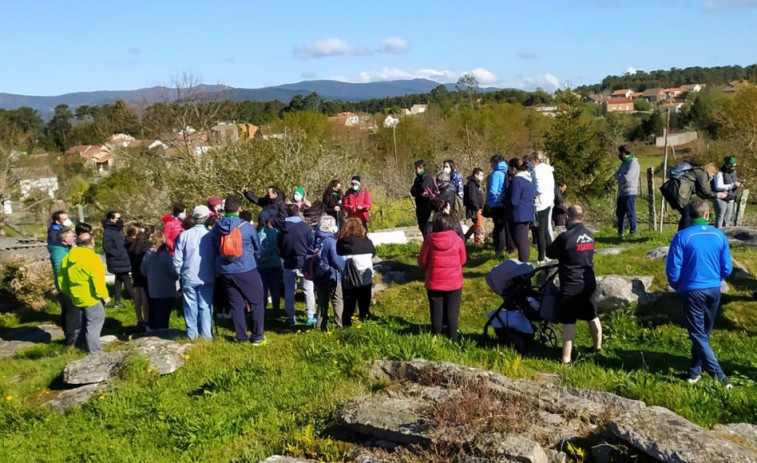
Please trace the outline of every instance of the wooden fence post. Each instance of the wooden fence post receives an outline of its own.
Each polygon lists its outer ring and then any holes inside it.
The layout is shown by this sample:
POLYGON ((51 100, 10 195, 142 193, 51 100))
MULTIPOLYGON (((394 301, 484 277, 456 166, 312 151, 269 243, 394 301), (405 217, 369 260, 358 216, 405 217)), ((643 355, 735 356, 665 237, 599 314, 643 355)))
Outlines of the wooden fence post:
POLYGON ((649 167, 647 170, 648 203, 649 221, 650 230, 656 230, 656 215, 655 192, 654 175, 654 171, 653 167, 649 167))
POLYGON ((745 210, 747 203, 749 195, 749 189, 742 190, 742 192, 738 207, 736 214, 736 219, 733 226, 742 226, 744 220, 745 210))

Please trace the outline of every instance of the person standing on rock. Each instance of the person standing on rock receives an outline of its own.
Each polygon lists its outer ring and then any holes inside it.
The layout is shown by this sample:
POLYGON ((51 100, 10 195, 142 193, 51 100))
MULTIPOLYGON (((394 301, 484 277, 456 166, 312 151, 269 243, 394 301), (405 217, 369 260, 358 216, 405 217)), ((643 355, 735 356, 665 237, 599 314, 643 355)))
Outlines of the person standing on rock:
POLYGON ((458 331, 458 323, 463 283, 463 273, 462 268, 466 261, 466 251, 464 242, 454 231, 455 220, 448 214, 443 213, 435 215, 432 231, 424 241, 418 259, 419 267, 426 270, 425 283, 428 297, 431 320, 431 330, 433 334, 441 334, 444 326, 446 326, 445 335, 453 341, 457 341, 458 331))
POLYGON ((689 371, 688 383, 693 384, 699 381, 703 369, 715 377, 728 389, 732 387, 728 378, 724 373, 710 345, 710 336, 713 329, 721 297, 721 284, 732 272, 732 262, 728 240, 722 231, 708 225, 709 209, 707 202, 699 200, 689 205, 692 224, 683 230, 676 233, 671 243, 666 263, 666 275, 670 286, 678 292, 683 309, 686 327, 692 342, 692 361, 689 371))
POLYGON ((114 291, 114 307, 119 308, 123 307, 121 300, 122 285, 125 290, 129 299, 133 299, 134 295, 131 277, 131 265, 123 231, 124 225, 120 214, 114 211, 109 211, 102 222, 103 230, 103 249, 105 254, 107 270, 115 276, 114 291))
POLYGON ((415 178, 410 191, 411 196, 415 199, 416 217, 419 230, 425 237, 426 233, 426 226, 431 215, 431 210, 429 202, 436 193, 436 184, 432 175, 427 172, 424 160, 418 160, 414 162, 415 178))
POLYGON ((213 339, 211 327, 212 323, 211 311, 216 273, 216 259, 210 232, 204 224, 212 212, 208 207, 200 205, 194 208, 192 216, 196 224, 178 236, 175 243, 175 252, 173 258, 174 267, 181 280, 185 323, 187 335, 193 341, 199 336, 208 340, 213 339))
POLYGON ((580 205, 573 205, 567 210, 568 219, 567 230, 556 238, 547 250, 547 257, 558 260, 558 268, 560 283, 560 293, 557 309, 559 321, 563 323, 563 340, 562 363, 571 364, 576 320, 587 320, 594 343, 593 351, 598 352, 602 347, 602 330, 595 303, 596 281, 593 264, 594 244, 593 234, 583 224, 584 211, 580 205))
POLYGON ((618 236, 622 237, 625 232, 625 219, 628 218, 630 229, 630 234, 635 235, 637 231, 637 221, 635 207, 635 201, 638 194, 640 169, 639 162, 631 153, 629 148, 625 145, 621 145, 618 149, 618 154, 621 164, 615 173, 614 177, 618 184, 618 195, 616 203, 616 216, 618 224, 618 236))
POLYGON ((54 277, 54 281, 62 311, 61 314, 61 325, 63 329, 65 338, 65 343, 67 346, 74 345, 81 325, 81 311, 73 305, 70 296, 62 292, 58 282, 58 278, 63 260, 69 253, 73 247, 76 240, 76 236, 73 229, 69 227, 63 227, 59 232, 58 236, 59 244, 50 248, 50 258, 54 277))
POLYGON ((100 258, 95 252, 95 239, 90 233, 81 233, 77 240, 77 247, 73 248, 63 259, 57 279, 58 285, 62 293, 68 296, 75 307, 80 310, 81 317, 81 327, 75 343, 76 347, 91 353, 101 352, 100 336, 105 319, 105 310, 103 304, 107 305, 110 301, 105 279, 105 267, 100 258))

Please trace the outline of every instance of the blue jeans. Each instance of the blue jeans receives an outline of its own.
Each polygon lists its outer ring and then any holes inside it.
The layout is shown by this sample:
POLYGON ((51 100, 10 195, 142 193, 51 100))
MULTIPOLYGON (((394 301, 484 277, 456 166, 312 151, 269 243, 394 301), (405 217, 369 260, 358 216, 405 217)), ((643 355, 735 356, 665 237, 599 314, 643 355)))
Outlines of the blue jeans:
POLYGON ((723 371, 717 360, 709 342, 720 302, 721 294, 720 287, 701 290, 693 290, 680 293, 685 319, 685 324, 692 342, 692 361, 689 373, 693 376, 701 374, 702 368, 720 380, 724 377, 723 371))
POLYGON ((187 335, 191 340, 195 340, 199 335, 206 339, 212 339, 211 320, 211 307, 213 299, 214 289, 214 283, 198 284, 193 284, 184 282, 182 287, 184 314, 187 335))
POLYGON ((636 195, 627 195, 623 196, 618 196, 616 204, 616 215, 618 223, 618 232, 621 236, 625 230, 625 218, 627 217, 630 224, 630 233, 633 234, 637 232, 637 221, 635 207, 635 203, 636 195))

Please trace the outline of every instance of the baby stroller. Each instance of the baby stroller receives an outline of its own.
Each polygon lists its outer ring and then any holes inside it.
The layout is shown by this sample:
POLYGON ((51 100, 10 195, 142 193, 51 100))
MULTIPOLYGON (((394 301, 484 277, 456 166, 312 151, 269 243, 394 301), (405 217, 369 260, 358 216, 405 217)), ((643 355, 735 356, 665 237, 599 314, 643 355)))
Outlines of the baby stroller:
POLYGON ((555 328, 552 323, 555 319, 555 306, 558 290, 553 280, 557 274, 557 264, 533 268, 530 264, 511 259, 492 269, 486 277, 487 283, 491 289, 502 297, 503 302, 497 309, 489 312, 487 321, 484 327, 484 335, 489 337, 489 327, 493 328, 498 342, 514 347, 520 354, 526 354, 534 340, 551 347, 557 347, 557 336, 555 328), (537 284, 532 284, 533 277, 537 277, 537 284))

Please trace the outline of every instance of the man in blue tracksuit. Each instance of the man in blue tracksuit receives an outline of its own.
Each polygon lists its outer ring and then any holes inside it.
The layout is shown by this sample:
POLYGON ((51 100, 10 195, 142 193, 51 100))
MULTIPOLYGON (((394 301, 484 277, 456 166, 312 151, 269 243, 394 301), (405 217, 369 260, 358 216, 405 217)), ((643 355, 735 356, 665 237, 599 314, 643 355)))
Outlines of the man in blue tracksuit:
POLYGON ((262 280, 257 269, 256 255, 260 253, 261 247, 258 233, 254 226, 238 217, 241 210, 241 197, 233 195, 226 198, 224 209, 226 213, 224 218, 219 221, 210 232, 216 253, 220 261, 220 281, 223 291, 227 298, 227 304, 230 308, 237 341, 242 342, 250 341, 255 345, 261 345, 265 343, 264 336, 264 312, 262 280), (240 231, 242 243, 242 255, 235 259, 226 259, 221 256, 221 244, 222 236, 231 234, 236 228, 240 231), (245 313, 247 304, 249 304, 252 324, 251 331, 252 335, 248 337, 245 313))
POLYGON ((490 210, 490 214, 494 223, 493 238, 495 252, 499 254, 503 252, 506 244, 506 233, 505 228, 506 224, 504 199, 506 194, 508 165, 503 156, 498 154, 491 157, 490 161, 492 172, 489 177, 486 195, 486 203, 490 210))
POLYGON ((714 354, 709 342, 721 297, 721 282, 732 272, 732 263, 728 240, 722 231, 708 225, 709 211, 707 203, 700 200, 690 205, 692 224, 677 233, 672 240, 666 264, 666 276, 671 287, 678 291, 684 313, 686 326, 692 343, 692 360, 688 382, 694 384, 700 379, 702 368, 717 378, 728 389, 732 388, 729 379, 725 375, 714 354))

